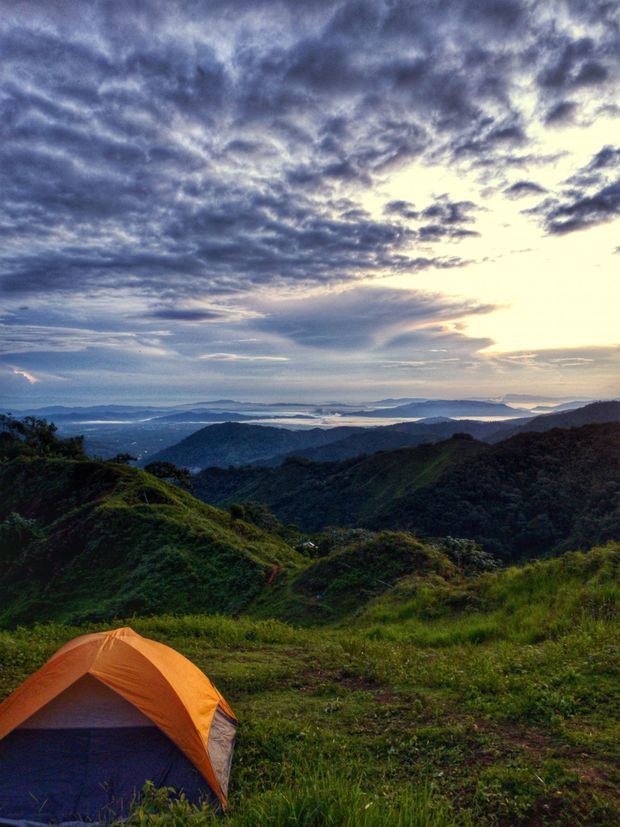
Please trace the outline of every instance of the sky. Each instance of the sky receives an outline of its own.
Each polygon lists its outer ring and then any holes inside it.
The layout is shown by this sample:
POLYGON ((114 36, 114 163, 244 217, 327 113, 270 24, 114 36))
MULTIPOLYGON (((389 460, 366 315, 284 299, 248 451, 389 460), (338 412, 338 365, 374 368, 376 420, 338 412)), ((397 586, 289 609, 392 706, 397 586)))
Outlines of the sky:
POLYGON ((276 0, 6 2, 0 0, 0 396, 8 407, 119 401, 171 403, 218 398, 361 401, 389 396, 456 398, 525 393, 563 397, 620 397, 620 83, 620 6, 612 0, 276 0))

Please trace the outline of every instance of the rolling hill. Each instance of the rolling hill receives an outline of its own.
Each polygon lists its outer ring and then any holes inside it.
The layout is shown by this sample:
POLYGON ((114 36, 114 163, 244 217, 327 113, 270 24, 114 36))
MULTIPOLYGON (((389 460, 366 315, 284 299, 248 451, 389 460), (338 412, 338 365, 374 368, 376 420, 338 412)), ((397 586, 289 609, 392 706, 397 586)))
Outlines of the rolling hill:
POLYGON ((229 515, 198 501, 183 491, 137 469, 115 464, 55 458, 21 457, 0 464, 0 624, 53 619, 68 621, 108 619, 123 615, 186 611, 231 612, 246 610, 260 592, 274 567, 297 567, 304 559, 280 539, 241 521, 231 522, 229 515))
POLYGON ((405 528, 424 535, 450 535, 473 538, 500 557, 510 559, 564 551, 573 548, 585 548, 620 536, 620 423, 609 423, 535 433, 525 433, 505 441, 465 463, 450 469, 434 483, 397 500, 377 515, 373 525, 405 528))
POLYGON ((304 430, 295 430, 266 426, 227 422, 220 424, 208 426, 193 433, 181 441, 150 456, 149 461, 165 460, 192 469, 199 469, 215 465, 223 466, 252 464, 270 460, 274 456, 298 451, 306 448, 325 444, 356 432, 362 432, 362 428, 347 427, 327 429, 315 428, 304 430))
POLYGON ((305 448, 272 458, 261 465, 277 465, 284 461, 287 456, 299 456, 315 461, 339 461, 377 452, 443 441, 458 433, 465 433, 483 441, 490 439, 503 428, 512 426, 514 419, 508 423, 445 419, 434 421, 429 419, 421 422, 405 422, 387 426, 370 427, 337 439, 324 445, 305 448))
POLYGON ((538 433, 525 433, 491 447, 474 440, 454 438, 445 442, 379 453, 337 463, 318 463, 292 458, 276 468, 207 469, 197 477, 196 492, 207 501, 222 504, 253 499, 268 505, 281 520, 295 523, 307 530, 318 530, 327 525, 359 526, 408 530, 420 536, 455 536, 472 538, 500 557, 512 559, 588 547, 620 536, 620 423, 611 423, 538 433))
POLYGON ((450 465, 465 461, 487 450, 487 446, 470 438, 455 437, 444 442, 372 454, 341 462, 319 463, 292 456, 276 468, 243 467, 234 469, 208 468, 196 476, 194 484, 196 495, 208 502, 224 506, 241 501, 258 501, 267 505, 283 522, 296 523, 306 530, 317 530, 327 525, 370 525, 377 521, 379 514, 393 502, 436 480, 450 465))
POLYGON ((521 424, 513 423, 504 423, 505 427, 498 429, 496 433, 489 437, 489 441, 496 442, 517 434, 527 432, 544 432, 556 428, 571 428, 591 424, 597 424, 620 421, 620 401, 609 400, 596 402, 580 407, 569 410, 541 415, 530 419, 525 423, 521 424))
MULTIPOLYGON (((86 460, 79 441, 60 441, 48 427, 0 430, 0 702, 60 646, 79 634, 130 624, 139 633, 174 647, 206 672, 231 703, 243 726, 235 753, 229 808, 224 815, 177 800, 171 790, 149 787, 126 824, 189 827, 284 827, 295 824, 353 827, 496 827, 500 825, 615 826, 620 823, 618 721, 620 681, 619 543, 505 569, 485 568, 482 576, 465 566, 457 542, 423 541, 403 531, 344 532, 351 539, 314 560, 300 555, 276 535, 197 501, 188 494, 132 467, 86 460)), ((359 502, 375 498, 384 516, 392 503, 418 504, 405 515, 457 523, 462 516, 505 531, 501 541, 518 532, 519 512, 565 516, 568 530, 620 536, 620 424, 520 435, 494 447, 463 438, 328 465, 290 459, 285 482, 298 484, 307 468, 314 469, 308 504, 329 502, 329 478, 340 483, 340 494, 359 502)), ((277 474, 282 468, 251 468, 219 473, 277 474)), ((290 491, 300 508, 304 505, 304 486, 290 491)), ((552 534, 547 552, 559 550, 552 534)))

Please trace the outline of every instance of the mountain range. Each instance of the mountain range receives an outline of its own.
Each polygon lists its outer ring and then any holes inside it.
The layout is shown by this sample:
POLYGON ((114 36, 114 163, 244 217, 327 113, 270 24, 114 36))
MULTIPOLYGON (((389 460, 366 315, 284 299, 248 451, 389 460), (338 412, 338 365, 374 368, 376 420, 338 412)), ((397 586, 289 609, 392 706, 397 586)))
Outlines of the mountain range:
POLYGON ((154 454, 149 460, 165 460, 195 470, 211 466, 278 465, 289 456, 298 456, 317 461, 343 460, 378 451, 408 447, 447 439, 456 433, 466 433, 485 442, 496 443, 512 435, 529 431, 546 431, 556 427, 572 427, 593 423, 620 421, 620 400, 592 403, 579 409, 526 418, 500 421, 458 420, 443 418, 373 427, 348 426, 293 430, 279 427, 226 423, 208 426, 193 433, 181 441, 154 454))
POLYGON ((514 559, 591 545, 620 536, 620 422, 521 434, 492 446, 462 435, 436 444, 387 451, 340 462, 317 462, 294 457, 273 468, 206 469, 195 478, 196 495, 219 506, 253 499, 268 506, 280 520, 297 523, 304 530, 317 531, 331 525, 402 528, 421 536, 455 536, 472 538, 501 558, 514 559))
POLYGON ((528 412, 502 403, 478 400, 425 400, 423 401, 415 401, 390 407, 356 412, 357 416, 419 418, 434 417, 438 416, 473 417, 527 416, 528 412))

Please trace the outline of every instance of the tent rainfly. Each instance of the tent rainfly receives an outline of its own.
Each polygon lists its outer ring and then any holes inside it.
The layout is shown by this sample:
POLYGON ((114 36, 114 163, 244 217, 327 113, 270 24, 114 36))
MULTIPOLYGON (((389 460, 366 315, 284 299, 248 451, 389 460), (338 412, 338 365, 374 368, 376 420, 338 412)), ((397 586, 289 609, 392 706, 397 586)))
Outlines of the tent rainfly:
POLYGON ((77 637, 58 650, 41 669, 28 678, 0 707, 0 825, 90 824, 107 822, 126 813, 147 780, 185 793, 190 802, 207 800, 225 809, 237 720, 223 696, 197 667, 171 647, 146 639, 128 627, 77 637))

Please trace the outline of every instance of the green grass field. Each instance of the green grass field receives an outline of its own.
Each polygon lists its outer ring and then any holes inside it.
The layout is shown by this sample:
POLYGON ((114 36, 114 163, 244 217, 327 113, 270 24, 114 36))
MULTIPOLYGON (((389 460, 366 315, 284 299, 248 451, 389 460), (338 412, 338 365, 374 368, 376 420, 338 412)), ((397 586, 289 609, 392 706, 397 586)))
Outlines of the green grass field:
MULTIPOLYGON (((620 546, 613 546, 472 578, 444 577, 435 571, 404 578, 352 614, 321 626, 297 628, 280 621, 198 615, 127 619, 136 631, 175 647, 201 667, 225 695, 241 721, 232 771, 230 809, 223 818, 172 800, 160 791, 152 791, 134 813, 131 824, 252 826, 435 827, 442 825, 617 825, 620 821, 620 618, 620 546)), ((117 625, 71 627, 49 623, 0 632, 0 692, 3 698, 67 639, 85 631, 117 625)))

